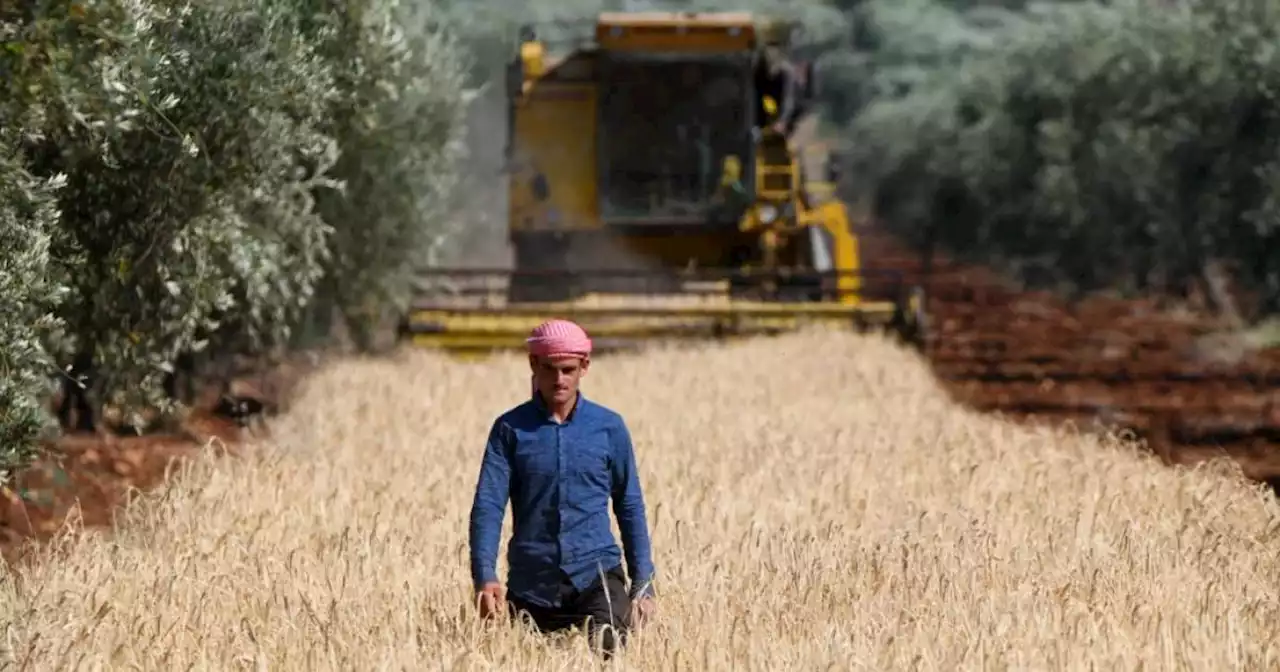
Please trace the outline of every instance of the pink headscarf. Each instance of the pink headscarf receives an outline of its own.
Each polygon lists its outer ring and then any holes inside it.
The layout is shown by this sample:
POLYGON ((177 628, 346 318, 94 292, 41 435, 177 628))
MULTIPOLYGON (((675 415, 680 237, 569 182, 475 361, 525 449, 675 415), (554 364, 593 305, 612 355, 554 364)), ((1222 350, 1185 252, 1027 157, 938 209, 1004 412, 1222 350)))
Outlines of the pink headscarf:
MULTIPOLYGON (((578 356, 585 357, 590 355, 592 348, 592 342, 583 328, 571 321, 559 319, 551 319, 536 327, 526 341, 529 354, 542 357, 578 356)), ((536 379, 531 377, 532 394, 536 394, 536 379)))
POLYGON ((592 348, 592 341, 581 327, 573 322, 559 319, 554 319, 545 322, 534 329, 526 341, 529 353, 536 356, 589 356, 592 348))

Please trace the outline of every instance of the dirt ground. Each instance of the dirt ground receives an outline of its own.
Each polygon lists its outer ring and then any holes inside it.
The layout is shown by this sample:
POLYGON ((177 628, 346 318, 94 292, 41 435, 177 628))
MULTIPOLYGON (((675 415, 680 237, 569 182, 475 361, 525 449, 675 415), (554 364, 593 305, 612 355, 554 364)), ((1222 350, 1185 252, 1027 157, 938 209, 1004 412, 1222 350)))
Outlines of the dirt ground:
POLYGON ((895 270, 928 286, 931 335, 928 352, 935 373, 956 400, 980 410, 1033 421, 1070 422, 1083 429, 1120 428, 1129 430, 1169 463, 1190 464, 1224 452, 1238 461, 1248 477, 1263 480, 1280 478, 1280 349, 1250 351, 1236 338, 1222 335, 1226 325, 1193 308, 1150 299, 1137 300, 1097 297, 1072 304, 1043 292, 1019 292, 986 270, 962 266, 938 257, 927 281, 921 274, 920 259, 883 232, 871 228, 862 235, 862 255, 868 267, 895 270))
MULTIPOLYGON (((49 445, 47 455, 19 475, 0 494, 0 555, 9 565, 27 560, 38 543, 47 540, 68 525, 92 528, 110 527, 118 506, 127 500, 131 490, 145 490, 162 483, 175 462, 205 451, 233 454, 238 444, 248 436, 262 431, 255 422, 245 427, 214 412, 219 388, 210 384, 198 398, 198 402, 176 432, 119 436, 106 431, 68 434, 49 445)), ((288 399, 298 383, 321 363, 314 355, 300 355, 253 374, 239 377, 232 382, 232 394, 261 400, 271 406, 287 407, 288 399)))

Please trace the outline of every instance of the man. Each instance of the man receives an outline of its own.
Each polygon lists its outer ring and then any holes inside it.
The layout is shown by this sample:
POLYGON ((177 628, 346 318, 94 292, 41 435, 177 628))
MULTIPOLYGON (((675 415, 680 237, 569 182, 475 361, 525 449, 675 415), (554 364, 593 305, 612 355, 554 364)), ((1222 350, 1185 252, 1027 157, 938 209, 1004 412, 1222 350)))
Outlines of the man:
POLYGON ((761 127, 769 126, 777 133, 789 136, 794 129, 799 117, 800 89, 798 75, 793 65, 786 60, 780 39, 770 38, 765 44, 757 64, 754 77, 757 101, 757 125, 761 127), (777 111, 773 122, 769 124, 770 112, 765 108, 764 100, 766 96, 776 101, 777 111))
POLYGON ((535 328, 527 342, 534 389, 530 400, 503 413, 494 422, 488 436, 470 516, 471 570, 481 617, 526 613, 541 632, 553 632, 587 623, 593 646, 602 645, 606 658, 624 641, 627 631, 651 617, 655 607, 652 581, 654 574, 645 509, 633 447, 628 428, 618 413, 586 399, 579 391, 580 380, 589 370, 592 342, 574 322, 553 319, 535 328), (512 503, 514 527, 508 550, 509 595, 497 578, 496 564, 501 528, 508 499, 512 503), (628 593, 619 549, 610 529, 609 501, 619 522, 631 587, 628 593))

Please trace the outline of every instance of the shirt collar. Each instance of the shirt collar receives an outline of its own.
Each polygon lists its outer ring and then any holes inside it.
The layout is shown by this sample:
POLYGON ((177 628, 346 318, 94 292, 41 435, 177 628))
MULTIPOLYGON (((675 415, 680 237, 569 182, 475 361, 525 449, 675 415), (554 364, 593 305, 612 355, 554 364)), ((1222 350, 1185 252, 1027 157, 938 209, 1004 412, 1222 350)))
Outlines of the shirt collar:
MULTIPOLYGON (((568 424, 573 421, 579 411, 588 403, 584 394, 579 390, 575 403, 562 424, 568 424)), ((554 421, 550 408, 546 405, 539 392, 534 391, 532 402, 546 420, 550 422, 554 421)))

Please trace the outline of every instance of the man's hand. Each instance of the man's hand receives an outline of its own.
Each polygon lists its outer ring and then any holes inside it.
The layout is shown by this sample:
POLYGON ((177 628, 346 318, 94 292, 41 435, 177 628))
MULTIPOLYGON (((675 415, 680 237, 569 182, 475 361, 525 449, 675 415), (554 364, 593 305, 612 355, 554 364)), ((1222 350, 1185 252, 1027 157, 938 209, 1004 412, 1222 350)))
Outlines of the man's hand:
POLYGON ((631 624, 635 627, 641 627, 646 623, 656 616, 657 606, 655 599, 650 595, 645 595, 634 600, 631 607, 631 624))
POLYGON ((481 619, 489 619, 494 618, 505 612, 506 606, 505 589, 500 582, 491 582, 486 584, 477 592, 476 600, 481 619))

